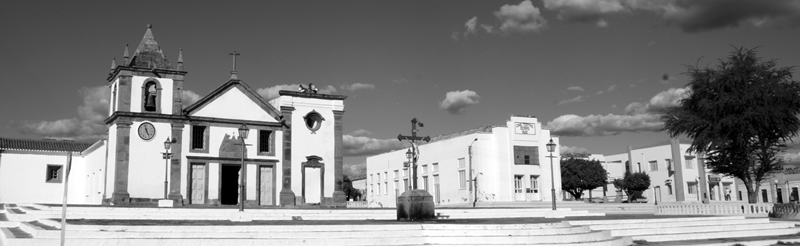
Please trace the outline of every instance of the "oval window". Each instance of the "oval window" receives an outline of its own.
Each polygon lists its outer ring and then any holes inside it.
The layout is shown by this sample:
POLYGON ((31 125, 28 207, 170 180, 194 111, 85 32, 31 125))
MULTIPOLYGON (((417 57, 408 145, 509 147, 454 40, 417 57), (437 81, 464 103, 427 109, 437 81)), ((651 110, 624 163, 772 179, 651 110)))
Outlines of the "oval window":
POLYGON ((312 111, 305 116, 305 123, 308 129, 312 131, 312 133, 313 133, 319 129, 321 125, 321 122, 324 120, 320 114, 314 111, 312 111))

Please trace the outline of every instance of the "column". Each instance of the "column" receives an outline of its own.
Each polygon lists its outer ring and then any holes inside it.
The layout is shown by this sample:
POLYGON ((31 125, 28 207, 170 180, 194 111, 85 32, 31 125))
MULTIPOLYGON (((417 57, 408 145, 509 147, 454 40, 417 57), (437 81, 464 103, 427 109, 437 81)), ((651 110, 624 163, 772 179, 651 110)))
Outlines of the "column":
POLYGON ((283 150, 282 173, 282 188, 280 192, 280 206, 291 205, 295 205, 295 195, 291 188, 292 157, 291 142, 292 113, 294 107, 281 106, 281 112, 286 125, 283 129, 283 150))
POLYGON ((170 161, 170 174, 169 193, 168 198, 172 200, 176 200, 180 205, 183 198, 180 190, 181 186, 182 178, 181 180, 182 162, 183 158, 182 153, 182 135, 184 124, 179 122, 179 123, 171 123, 172 131, 172 137, 177 141, 171 145, 170 153, 172 153, 172 158, 170 161))
POLYGON ((116 158, 114 161, 115 166, 114 181, 114 189, 111 200, 113 204, 125 203, 129 202, 130 195, 127 190, 128 186, 129 159, 130 143, 131 122, 129 119, 120 117, 117 121, 116 145, 116 158))
POLYGON ((342 143, 343 131, 343 117, 344 111, 333 110, 334 116, 334 178, 334 189, 333 198, 334 206, 346 206, 346 196, 342 189, 343 183, 343 147, 342 143))
POLYGON ((671 141, 672 163, 674 171, 674 192, 677 202, 685 201, 685 196, 686 192, 685 185, 683 177, 683 171, 682 156, 680 152, 680 146, 678 138, 672 138, 671 141))

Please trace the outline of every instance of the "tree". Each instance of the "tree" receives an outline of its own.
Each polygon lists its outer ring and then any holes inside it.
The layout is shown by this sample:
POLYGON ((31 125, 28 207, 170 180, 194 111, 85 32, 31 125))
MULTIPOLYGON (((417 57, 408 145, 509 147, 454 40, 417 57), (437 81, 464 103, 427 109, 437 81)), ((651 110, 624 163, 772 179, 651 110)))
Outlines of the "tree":
POLYGON ((758 188, 762 181, 782 169, 782 162, 777 156, 785 148, 785 142, 796 136, 800 125, 800 84, 792 79, 792 67, 776 67, 775 59, 764 61, 756 55, 755 49, 736 48, 725 61, 720 59, 716 66, 703 68, 689 67, 687 73, 691 79, 688 85, 689 95, 680 101, 680 106, 667 108, 662 118, 665 123, 664 129, 673 137, 684 135, 694 140, 688 151, 706 154, 706 164, 713 172, 737 178, 744 181, 750 203, 757 203, 758 188))
POLYGON ((348 176, 347 175, 343 175, 343 180, 342 189, 346 196, 346 200, 351 200, 349 199, 358 200, 362 197, 361 191, 357 189, 352 186, 352 182, 348 176))
POLYGON ((607 179, 608 173, 597 160, 588 160, 575 158, 571 158, 561 163, 562 189, 563 189, 571 194, 576 199, 580 199, 584 190, 591 190, 605 185, 607 179))
POLYGON ((616 188, 625 192, 628 196, 628 203, 632 202, 636 198, 642 194, 640 193, 646 190, 650 187, 650 179, 649 175, 643 172, 637 172, 635 173, 625 173, 624 178, 622 179, 616 179, 612 182, 616 188))

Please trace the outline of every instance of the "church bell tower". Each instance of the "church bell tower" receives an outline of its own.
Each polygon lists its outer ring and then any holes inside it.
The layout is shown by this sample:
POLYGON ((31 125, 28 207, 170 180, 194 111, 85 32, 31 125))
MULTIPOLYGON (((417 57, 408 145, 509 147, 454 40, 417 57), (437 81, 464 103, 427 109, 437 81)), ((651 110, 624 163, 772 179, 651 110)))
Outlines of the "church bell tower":
POLYGON ((110 84, 109 116, 106 120, 108 130, 109 152, 108 156, 109 170, 107 179, 112 180, 106 188, 113 191, 112 196, 106 198, 105 202, 117 204, 130 202, 130 197, 160 197, 151 190, 146 190, 136 187, 145 187, 151 184, 135 184, 143 179, 170 180, 168 199, 182 199, 180 191, 180 159, 183 125, 178 116, 182 115, 182 88, 186 72, 183 67, 182 49, 179 53, 176 66, 172 65, 161 50, 153 35, 152 26, 148 24, 146 32, 131 56, 126 44, 122 62, 119 66, 114 59, 107 80, 110 84), (159 174, 151 170, 164 170, 164 161, 158 153, 164 151, 164 140, 173 142, 170 152, 175 156, 170 165, 171 174, 159 174))

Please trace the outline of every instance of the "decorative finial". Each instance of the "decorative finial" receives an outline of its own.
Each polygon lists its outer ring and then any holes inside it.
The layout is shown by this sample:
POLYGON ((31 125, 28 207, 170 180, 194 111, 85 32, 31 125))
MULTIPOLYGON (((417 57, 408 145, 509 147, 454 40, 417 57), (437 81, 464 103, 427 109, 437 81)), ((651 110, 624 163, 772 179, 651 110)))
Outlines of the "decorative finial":
POLYGON ((231 80, 238 80, 238 78, 236 68, 236 56, 242 55, 241 54, 235 51, 233 53, 229 53, 233 58, 233 65, 231 73, 231 80))
POLYGON ((147 24, 147 28, 149 29, 153 27, 152 26, 151 24, 147 24))
POLYGON ((128 44, 126 44, 125 47, 123 58, 123 66, 128 66, 129 58, 128 44))
POLYGON ((111 67, 110 69, 111 71, 112 74, 113 72, 114 71, 116 67, 115 58, 112 58, 111 67))
POLYGON ((182 47, 179 52, 179 56, 177 62, 177 70, 182 71, 183 71, 183 62, 182 51, 182 47))

